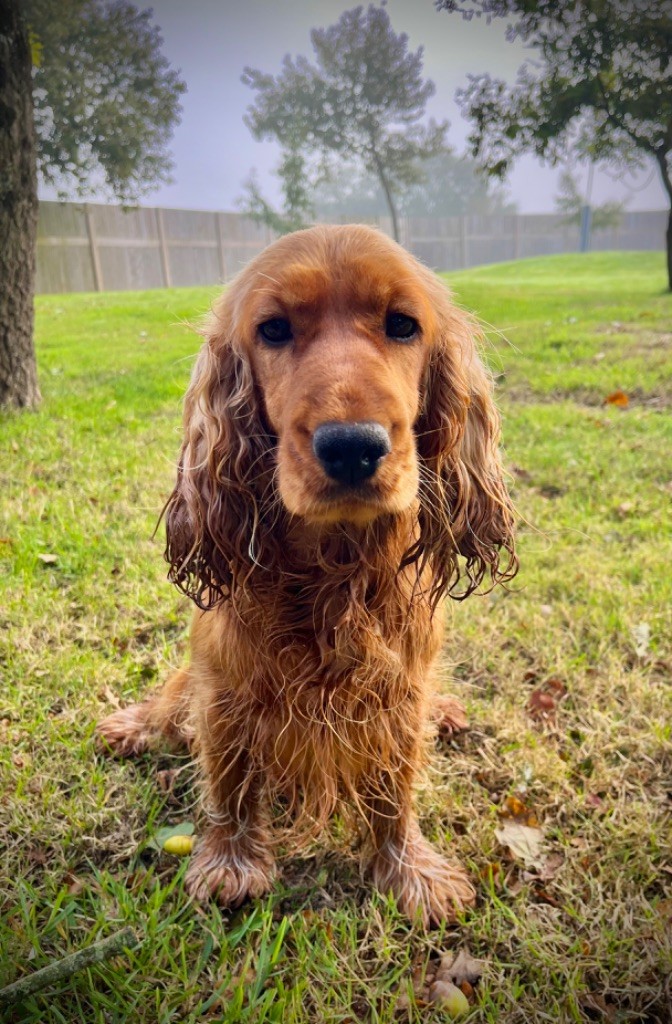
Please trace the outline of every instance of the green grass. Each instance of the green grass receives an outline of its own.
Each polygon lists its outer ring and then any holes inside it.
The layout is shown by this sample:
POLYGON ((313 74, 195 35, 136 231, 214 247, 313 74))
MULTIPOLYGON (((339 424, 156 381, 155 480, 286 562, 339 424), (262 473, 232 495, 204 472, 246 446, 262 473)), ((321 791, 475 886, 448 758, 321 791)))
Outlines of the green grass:
POLYGON ((441 1011, 415 1002, 412 982, 441 952, 464 945, 487 962, 469 1022, 670 1021, 672 853, 672 540, 669 520, 672 491, 672 308, 659 255, 632 253, 549 258, 480 268, 449 277, 459 299, 488 323, 486 355, 498 377, 505 443, 520 519, 521 572, 512 590, 449 607, 443 684, 466 699, 473 728, 437 752, 420 802, 427 835, 468 863, 480 886, 478 906, 459 926, 425 934, 407 925, 390 902, 363 885, 339 829, 309 859, 286 858, 284 877, 270 898, 230 914, 188 903, 181 884, 185 865, 146 845, 159 826, 197 819, 194 775, 186 761, 165 755, 125 764, 95 754, 92 728, 114 701, 136 700, 184 656, 189 609, 167 584, 155 522, 172 481, 180 434, 180 403, 198 340, 184 324, 205 310, 214 292, 200 289, 144 293, 41 297, 37 304, 37 343, 44 403, 38 412, 0 420, 0 986, 130 924, 144 940, 132 953, 28 1000, 7 1019, 38 1024, 229 1021, 271 1022, 441 1021, 441 1011), (559 868, 543 883, 507 859, 494 834, 503 802, 516 794, 537 816, 559 868), (528 713, 529 696, 552 677, 567 689, 553 723, 540 724, 528 713), (601 405, 606 396, 620 388, 631 397, 627 410, 601 405), (649 628, 649 644, 637 645, 643 624, 649 628), (408 992, 409 1009, 396 1004, 408 992))

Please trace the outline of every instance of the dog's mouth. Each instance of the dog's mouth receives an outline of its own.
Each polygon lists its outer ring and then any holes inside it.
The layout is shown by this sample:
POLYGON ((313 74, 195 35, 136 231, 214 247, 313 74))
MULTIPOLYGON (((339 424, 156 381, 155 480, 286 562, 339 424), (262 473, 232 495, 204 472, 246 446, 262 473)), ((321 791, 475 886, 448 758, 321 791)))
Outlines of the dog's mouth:
POLYGON ((358 518, 373 518, 384 510, 385 501, 380 487, 371 481, 363 484, 328 483, 316 497, 315 502, 316 507, 324 512, 325 516, 330 517, 339 512, 350 511, 358 518))

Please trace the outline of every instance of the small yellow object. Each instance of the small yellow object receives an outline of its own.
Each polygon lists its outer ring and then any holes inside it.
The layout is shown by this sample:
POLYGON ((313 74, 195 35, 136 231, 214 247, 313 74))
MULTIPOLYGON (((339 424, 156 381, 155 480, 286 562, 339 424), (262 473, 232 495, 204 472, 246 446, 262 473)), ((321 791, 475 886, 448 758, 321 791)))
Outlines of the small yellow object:
POLYGON ((163 850, 168 853, 178 856, 187 856, 192 852, 195 840, 195 836, 183 835, 175 835, 166 839, 163 844, 163 850))
POLYGON ((433 1000, 439 1008, 446 1012, 451 1019, 456 1019, 468 1013, 470 1009, 469 1003, 466 997, 460 988, 449 982, 440 982, 434 984, 433 1000))

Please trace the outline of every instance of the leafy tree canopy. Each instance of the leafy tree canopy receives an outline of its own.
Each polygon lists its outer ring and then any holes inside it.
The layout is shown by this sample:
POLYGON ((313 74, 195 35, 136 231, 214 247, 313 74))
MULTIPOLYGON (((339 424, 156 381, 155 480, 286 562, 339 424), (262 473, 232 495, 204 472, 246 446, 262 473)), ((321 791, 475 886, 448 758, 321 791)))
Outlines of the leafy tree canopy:
POLYGON ((179 99, 186 87, 178 72, 172 69, 161 51, 162 41, 160 31, 152 22, 152 10, 141 11, 126 0, 24 0, 25 17, 30 27, 34 63, 33 88, 38 168, 44 181, 58 186, 64 193, 71 188, 81 194, 92 183, 104 183, 116 198, 133 202, 159 182, 169 180, 171 162, 166 147, 181 111, 179 99))
POLYGON ((423 178, 419 163, 441 150, 448 123, 421 124, 427 101, 434 93, 434 84, 422 78, 422 48, 409 52, 407 35, 394 33, 385 9, 371 6, 365 11, 361 6, 345 12, 336 24, 324 29, 315 29, 310 33, 316 62, 312 63, 305 57, 285 57, 281 72, 276 76, 247 67, 242 78, 257 94, 246 116, 246 122, 257 139, 277 139, 285 151, 336 155, 354 162, 379 179, 396 229, 397 212, 395 198, 399 190, 423 178))
MULTIPOLYGON (((672 207, 672 9, 668 0, 436 0, 436 8, 460 13, 466 17, 507 18, 507 38, 523 40, 534 55, 522 65, 513 87, 487 74, 470 75, 468 87, 457 94, 464 112, 474 124, 470 139, 473 153, 491 174, 502 177, 518 153, 531 152, 553 164, 565 159, 568 152, 597 161, 610 161, 618 166, 640 167, 648 158, 656 161, 672 207)), ((668 232, 668 270, 672 289, 672 212, 668 232)))

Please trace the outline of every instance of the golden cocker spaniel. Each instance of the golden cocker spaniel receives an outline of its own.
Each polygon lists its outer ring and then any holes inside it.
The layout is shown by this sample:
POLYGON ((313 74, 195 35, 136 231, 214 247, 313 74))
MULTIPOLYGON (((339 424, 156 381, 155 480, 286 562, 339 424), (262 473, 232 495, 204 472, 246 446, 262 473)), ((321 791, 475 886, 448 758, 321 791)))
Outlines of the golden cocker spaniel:
MULTIPOLYGON (((158 736, 191 745, 202 765, 208 826, 196 847, 185 881, 192 895, 231 905, 266 892, 274 881, 279 808, 298 836, 317 834, 337 807, 349 808, 363 829, 363 865, 378 888, 394 894, 402 910, 428 924, 447 918, 474 901, 474 890, 463 868, 444 859, 422 836, 413 805, 414 781, 423 762, 428 722, 432 715, 431 669, 441 641, 440 598, 466 596, 487 578, 491 584, 511 578, 516 569, 512 509, 502 477, 498 419, 489 378, 475 347, 475 323, 455 306, 436 276, 383 234, 364 226, 319 226, 280 238, 249 263, 214 306, 185 399, 183 443, 175 487, 166 509, 169 578, 195 602, 189 666, 176 672, 157 696, 113 714, 98 726, 103 745, 121 755, 139 754, 158 736)), ((459 723, 461 706, 445 698, 440 712, 459 723)))

